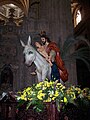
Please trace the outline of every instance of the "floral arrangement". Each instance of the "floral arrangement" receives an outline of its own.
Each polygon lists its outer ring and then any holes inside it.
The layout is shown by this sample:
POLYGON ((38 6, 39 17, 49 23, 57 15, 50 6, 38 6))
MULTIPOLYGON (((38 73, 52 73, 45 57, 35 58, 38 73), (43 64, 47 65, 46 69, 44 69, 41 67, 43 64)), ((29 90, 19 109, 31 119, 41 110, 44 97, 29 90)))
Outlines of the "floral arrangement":
POLYGON ((24 105, 22 104, 26 103, 26 109, 27 109, 32 105, 34 110, 35 109, 37 112, 41 112, 44 108, 46 103, 51 102, 55 102, 57 107, 58 111, 60 111, 60 104, 63 103, 66 105, 67 103, 71 103, 76 104, 76 100, 79 98, 81 99, 85 99, 90 100, 90 89, 88 88, 86 88, 82 90, 78 87, 72 86, 68 88, 67 88, 60 83, 51 81, 49 82, 46 80, 37 84, 33 84, 33 86, 32 87, 28 87, 23 90, 24 91, 18 92, 18 94, 17 99, 19 103, 19 105, 24 105))

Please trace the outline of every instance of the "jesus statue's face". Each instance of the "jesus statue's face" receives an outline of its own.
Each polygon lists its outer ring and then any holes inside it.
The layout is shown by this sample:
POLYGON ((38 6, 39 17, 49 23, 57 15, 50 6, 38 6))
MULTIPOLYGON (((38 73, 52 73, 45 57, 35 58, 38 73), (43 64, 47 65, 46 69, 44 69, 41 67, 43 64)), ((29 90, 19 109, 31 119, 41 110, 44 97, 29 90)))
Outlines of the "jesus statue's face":
POLYGON ((41 37, 42 44, 45 45, 46 41, 45 37, 41 37))

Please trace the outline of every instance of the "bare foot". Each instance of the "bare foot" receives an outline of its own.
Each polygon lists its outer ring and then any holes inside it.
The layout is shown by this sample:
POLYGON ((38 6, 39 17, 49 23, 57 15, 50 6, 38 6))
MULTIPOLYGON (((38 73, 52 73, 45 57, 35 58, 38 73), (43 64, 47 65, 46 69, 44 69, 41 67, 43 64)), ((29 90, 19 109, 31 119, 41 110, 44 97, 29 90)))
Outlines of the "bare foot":
POLYGON ((31 72, 30 74, 32 75, 36 75, 36 72, 31 72))

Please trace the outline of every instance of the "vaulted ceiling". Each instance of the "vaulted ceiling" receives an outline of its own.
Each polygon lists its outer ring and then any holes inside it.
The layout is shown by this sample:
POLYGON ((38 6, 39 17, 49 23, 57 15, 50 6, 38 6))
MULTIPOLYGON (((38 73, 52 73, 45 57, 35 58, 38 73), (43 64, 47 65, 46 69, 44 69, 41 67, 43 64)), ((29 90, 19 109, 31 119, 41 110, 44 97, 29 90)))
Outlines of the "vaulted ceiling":
POLYGON ((13 15, 14 15, 13 18, 14 22, 18 25, 23 21, 23 16, 28 16, 29 7, 30 3, 31 0, 0 0, 0 20, 5 22, 6 23, 9 19, 7 18, 10 18, 11 10, 9 9, 13 9, 14 10, 13 15))
POLYGON ((27 16, 28 13, 29 5, 30 0, 0 0, 0 6, 6 4, 13 4, 17 6, 22 9, 26 16, 27 16))
MULTIPOLYGON (((5 15, 4 13, 3 15, 4 11, 2 14, 2 8, 5 10, 5 9, 8 9, 7 6, 7 4, 9 7, 10 5, 11 4, 16 5, 18 8, 17 9, 21 8, 20 9, 22 10, 19 10, 18 15, 20 12, 20 15, 17 16, 19 16, 22 15, 21 16, 26 15, 24 16, 28 16, 28 12, 31 5, 32 7, 32 3, 34 2, 41 1, 39 0, 0 0, 0 18, 3 18, 1 19, 6 21, 8 19, 7 15, 6 17, 7 10, 6 11, 5 15), (6 6, 4 6, 4 9, 3 7, 3 5, 6 5, 6 6)), ((90 4, 90 0, 71 0, 71 4, 72 12, 73 14, 74 9, 78 6, 76 5, 82 3, 80 2, 85 3, 89 3, 88 5, 90 5, 90 4)), ((18 23, 19 20, 20 22, 19 18, 20 19, 22 18, 18 17, 14 19, 17 20, 17 22, 18 23)))

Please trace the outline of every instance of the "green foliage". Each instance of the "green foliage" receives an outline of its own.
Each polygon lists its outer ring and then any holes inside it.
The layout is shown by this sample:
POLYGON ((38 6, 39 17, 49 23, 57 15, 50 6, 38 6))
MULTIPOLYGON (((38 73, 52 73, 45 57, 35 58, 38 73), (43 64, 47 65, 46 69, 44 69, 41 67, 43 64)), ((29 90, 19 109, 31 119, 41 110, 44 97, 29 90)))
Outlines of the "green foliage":
POLYGON ((33 109, 37 111, 38 112, 40 112, 44 110, 45 106, 46 103, 55 102, 57 107, 58 111, 60 111, 60 105, 62 104, 66 105, 67 103, 71 103, 75 104, 80 103, 76 101, 80 99, 82 102, 82 100, 86 100, 86 98, 89 102, 90 100, 90 91, 89 87, 86 91, 86 89, 82 90, 78 87, 72 86, 68 88, 67 88, 60 83, 49 81, 51 82, 49 82, 45 80, 44 82, 41 82, 37 84, 35 84, 31 87, 28 87, 23 90, 24 91, 18 92, 18 94, 17 99, 20 106, 26 103, 26 110, 29 109, 30 106, 33 106, 33 109))

